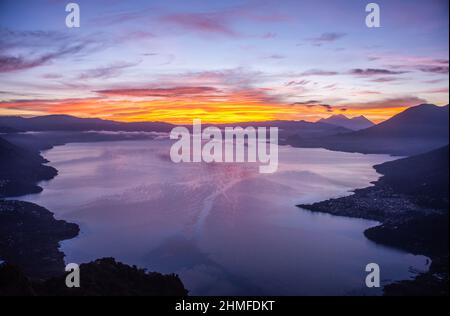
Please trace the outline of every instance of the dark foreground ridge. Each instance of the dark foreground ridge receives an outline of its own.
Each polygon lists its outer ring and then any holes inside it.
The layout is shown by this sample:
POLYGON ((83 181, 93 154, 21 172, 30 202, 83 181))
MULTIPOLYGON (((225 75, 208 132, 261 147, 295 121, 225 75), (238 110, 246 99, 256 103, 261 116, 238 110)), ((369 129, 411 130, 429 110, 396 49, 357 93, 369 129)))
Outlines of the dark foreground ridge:
POLYGON ((48 162, 36 151, 27 150, 21 147, 15 145, 1 138, 0 139, 0 198, 5 197, 18 196, 33 193, 38 193, 42 191, 42 188, 37 185, 37 182, 44 180, 49 180, 57 175, 57 169, 42 164, 48 162))
POLYGON ((124 296, 128 295, 151 296, 155 295, 162 296, 166 295, 179 296, 187 295, 187 291, 177 275, 164 275, 154 272, 149 272, 117 262, 112 258, 101 259, 80 266, 82 284, 80 288, 67 288, 65 284, 64 263, 64 255, 59 249, 59 241, 76 237, 79 232, 78 226, 61 220, 56 220, 51 212, 42 207, 28 202, 0 200, 0 258, 8 263, 0 265, 0 295, 43 295, 82 296, 91 295, 124 296))
POLYGON ((51 278, 45 281, 33 281, 26 277, 19 269, 12 265, 4 264, 0 266, 0 295, 59 296, 186 296, 188 292, 176 274, 166 275, 154 272, 148 272, 133 266, 129 266, 116 261, 112 258, 102 258, 89 263, 80 265, 80 273, 81 279, 79 288, 68 288, 65 283, 66 275, 51 278))
POLYGON ((46 278, 64 271, 64 254, 58 249, 60 241, 73 238, 77 236, 79 232, 78 225, 55 219, 52 213, 46 209, 32 203, 17 201, 12 201, 0 200, 0 258, 5 261, 21 268, 26 275, 35 278, 46 278))
POLYGON ((385 286, 384 291, 385 295, 448 295, 449 213, 449 180, 448 176, 449 146, 428 153, 394 161, 375 166, 375 169, 383 175, 372 187, 358 190, 351 196, 329 200, 309 205, 297 205, 300 207, 315 212, 329 213, 334 215, 368 219, 380 221, 381 225, 367 229, 364 233, 367 238, 375 242, 405 250, 415 254, 424 254, 433 260, 429 272, 418 275, 415 280, 403 281, 385 286))

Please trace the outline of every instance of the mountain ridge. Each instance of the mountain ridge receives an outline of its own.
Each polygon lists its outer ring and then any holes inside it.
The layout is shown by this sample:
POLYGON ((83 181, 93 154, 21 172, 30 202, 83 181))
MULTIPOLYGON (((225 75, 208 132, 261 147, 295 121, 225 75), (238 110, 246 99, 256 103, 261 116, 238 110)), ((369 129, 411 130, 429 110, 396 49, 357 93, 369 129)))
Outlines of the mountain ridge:
POLYGON ((429 104, 420 104, 404 111, 383 122, 363 130, 355 131, 348 133, 342 133, 326 137, 305 138, 300 135, 295 135, 289 138, 286 143, 295 147, 316 148, 325 148, 331 150, 350 152, 356 152, 368 154, 388 154, 400 156, 407 156, 424 153, 444 146, 449 143, 449 107, 429 104))
POLYGON ((375 125, 372 121, 369 120, 364 116, 363 115, 351 118, 349 118, 342 114, 337 114, 339 115, 333 115, 327 118, 323 118, 317 121, 317 122, 330 124, 347 128, 353 130, 359 130, 363 129, 368 128, 375 125))

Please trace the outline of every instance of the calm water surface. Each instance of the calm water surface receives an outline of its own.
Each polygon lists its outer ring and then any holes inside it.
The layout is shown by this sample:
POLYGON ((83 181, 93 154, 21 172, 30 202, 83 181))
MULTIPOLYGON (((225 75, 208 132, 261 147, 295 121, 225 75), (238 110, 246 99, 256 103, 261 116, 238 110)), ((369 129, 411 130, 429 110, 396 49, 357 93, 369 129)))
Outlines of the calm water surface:
POLYGON ((77 238, 61 243, 67 262, 81 263, 107 256, 154 271, 178 273, 191 295, 314 295, 379 294, 379 290, 365 288, 365 265, 374 261, 381 266, 382 283, 411 278, 413 270, 426 270, 427 258, 377 245, 364 237, 363 231, 377 222, 318 214, 294 207, 299 203, 307 203, 350 194, 350 190, 367 186, 379 176, 373 169, 373 165, 392 159, 383 155, 365 155, 334 152, 321 149, 302 149, 280 146, 279 170, 273 174, 259 174, 256 165, 234 164, 173 164, 168 155, 171 142, 165 140, 70 144, 56 147, 43 154, 59 172, 55 179, 41 184, 45 190, 41 194, 25 196, 21 199, 39 204, 54 212, 56 217, 78 223, 82 230, 77 238))

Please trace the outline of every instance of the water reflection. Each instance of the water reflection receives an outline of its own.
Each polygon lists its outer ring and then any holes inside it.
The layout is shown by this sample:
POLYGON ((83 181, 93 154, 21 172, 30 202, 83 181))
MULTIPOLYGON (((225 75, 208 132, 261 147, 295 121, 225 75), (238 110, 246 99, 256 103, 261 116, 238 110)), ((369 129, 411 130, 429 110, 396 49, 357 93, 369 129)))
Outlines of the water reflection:
POLYGON ((379 246, 365 239, 362 232, 376 222, 315 214, 299 209, 294 205, 345 195, 352 189, 366 186, 378 176, 370 166, 391 159, 387 156, 340 153, 319 149, 298 149, 280 146, 279 169, 275 174, 260 174, 255 164, 173 164, 168 156, 170 144, 168 140, 72 144, 57 147, 45 153, 45 157, 60 171, 55 179, 43 184, 44 190, 41 194, 28 196, 24 199, 47 207, 60 218, 80 223, 81 233, 78 238, 64 242, 62 246, 67 261, 80 263, 107 256, 157 271, 178 273, 192 294, 227 295, 302 295, 377 294, 378 290, 369 290, 364 287, 365 264, 375 262, 381 266, 383 282, 409 278, 411 274, 408 268, 426 269, 426 258, 379 246))

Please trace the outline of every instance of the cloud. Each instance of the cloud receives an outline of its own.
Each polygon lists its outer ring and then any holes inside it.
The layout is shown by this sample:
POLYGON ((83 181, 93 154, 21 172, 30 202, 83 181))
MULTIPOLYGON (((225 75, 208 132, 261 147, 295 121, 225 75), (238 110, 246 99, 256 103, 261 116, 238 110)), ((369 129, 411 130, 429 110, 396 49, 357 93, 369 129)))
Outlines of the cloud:
POLYGON ((267 59, 285 59, 286 57, 286 56, 278 54, 274 54, 270 55, 264 58, 267 59))
POLYGON ((62 48, 57 51, 50 53, 44 54, 38 57, 34 58, 27 59, 22 56, 16 56, 6 55, 0 56, 0 73, 13 72, 37 67, 46 64, 52 60, 63 56, 75 54, 79 52, 84 48, 84 44, 80 44, 70 47, 66 47, 62 48))
POLYGON ((150 13, 151 13, 155 10, 152 8, 146 8, 138 10, 115 13, 104 14, 97 16, 89 21, 87 22, 92 25, 98 25, 105 26, 114 25, 122 23, 126 23, 132 21, 147 19, 150 13))
POLYGON ((128 31, 119 36, 118 40, 122 42, 144 40, 152 39, 156 37, 156 35, 152 32, 141 30, 136 30, 134 31, 128 31))
POLYGON ((428 73, 441 74, 449 74, 449 60, 444 58, 423 57, 419 56, 403 55, 391 55, 375 55, 369 56, 369 61, 377 61, 389 66, 390 68, 399 69, 406 69, 424 72, 428 73))
POLYGON ((309 105, 313 106, 316 105, 322 101, 316 100, 309 100, 307 101, 302 101, 291 103, 294 105, 309 105))
POLYGON ((104 79, 119 76, 122 70, 128 68, 138 65, 141 62, 133 62, 135 63, 127 62, 117 62, 111 64, 107 66, 99 67, 87 70, 82 73, 77 78, 81 80, 92 79, 102 78, 104 79))
POLYGON ((5 28, 0 28, 0 51, 4 51, 17 48, 29 47, 34 48, 40 47, 42 48, 46 48, 49 46, 54 46, 55 43, 66 42, 71 38, 70 35, 65 34, 61 32, 51 31, 40 31, 42 30, 31 31, 25 30, 21 31, 17 31, 5 28))
POLYGON ((94 91, 102 95, 111 96, 117 96, 140 97, 154 97, 173 98, 185 96, 193 96, 208 95, 220 93, 218 89, 211 87, 200 86, 196 87, 185 86, 166 88, 132 88, 128 89, 126 88, 112 89, 100 90, 94 91))
POLYGON ((420 71, 429 73, 440 74, 448 74, 449 72, 449 66, 443 66, 427 65, 423 65, 417 67, 420 71))
POLYGON ((338 72, 332 71, 328 71, 317 69, 313 69, 306 71, 300 74, 302 76, 331 76, 338 75, 338 72))
POLYGON ((42 75, 42 78, 47 79, 59 79, 63 77, 63 75, 56 73, 47 73, 42 75))
POLYGON ((440 78, 438 79, 426 80, 422 82, 429 84, 433 84, 440 83, 448 80, 446 79, 440 78))
POLYGON ((235 37, 240 35, 229 27, 228 23, 228 19, 224 16, 220 14, 216 13, 179 13, 165 16, 160 19, 164 22, 167 22, 186 29, 207 33, 220 34, 235 37))
POLYGON ((321 107, 325 109, 329 112, 331 112, 333 111, 333 107, 331 105, 322 103, 321 101, 317 100, 309 100, 307 101, 295 102, 290 105, 303 106, 309 108, 317 107, 321 107))
POLYGON ((0 56, 0 73, 12 72, 35 67, 41 65, 50 59, 49 57, 43 56, 43 57, 32 60, 26 60, 22 57, 8 56, 0 56))
POLYGON ((294 81, 290 81, 285 84, 285 86, 303 86, 308 84, 312 81, 308 80, 302 80, 298 81, 292 80, 294 81))
POLYGON ((264 39, 272 39, 277 37, 277 34, 273 32, 268 32, 262 35, 263 40, 264 39))
POLYGON ((380 77, 378 78, 374 78, 369 81, 379 83, 391 82, 399 80, 398 78, 392 77, 380 77))
POLYGON ((308 38, 307 40, 317 46, 320 46, 327 43, 331 43, 336 41, 346 36, 347 35, 346 33, 328 32, 329 33, 324 33, 317 37, 312 38, 308 38))
POLYGON ((407 71, 394 71, 386 69, 370 68, 365 69, 358 68, 350 70, 350 74, 356 75, 359 76, 368 76, 387 75, 397 75, 407 73, 407 71))
POLYGON ((325 86, 324 85, 323 89, 334 89, 334 91, 337 86, 337 84, 330 84, 325 86))
POLYGON ((104 47, 104 43, 96 37, 80 37, 53 31, 15 31, 4 28, 0 28, 0 73, 12 72, 29 69, 41 66, 61 57, 78 54, 82 52, 87 53, 98 49, 104 47), (39 51, 44 52, 39 54, 39 51))
POLYGON ((217 70, 202 71, 181 73, 174 75, 163 75, 158 78, 160 82, 164 82, 170 85, 177 85, 180 81, 184 82, 188 82, 193 85, 204 86, 227 86, 244 88, 252 86, 264 80, 268 75, 260 71, 254 71, 245 69, 240 67, 241 68, 236 68, 217 70))
POLYGON ((403 96, 405 97, 389 98, 381 99, 367 102, 355 103, 346 103, 345 106, 347 108, 354 108, 375 109, 381 109, 392 108, 407 107, 414 106, 419 104, 428 103, 425 99, 420 98, 411 96, 403 96))
POLYGON ((0 101, 0 105, 2 108, 11 109, 35 111, 40 111, 47 114, 50 113, 55 113, 58 109, 62 114, 66 110, 72 110, 78 107, 83 104, 97 102, 100 98, 70 98, 66 99, 16 99, 4 101, 0 101))
POLYGON ((449 92, 449 88, 447 87, 444 87, 440 88, 434 89, 426 91, 425 92, 425 93, 442 94, 448 94, 449 92))
MULTIPOLYGON (((274 8, 271 7, 269 12, 263 3, 260 4, 256 7, 251 3, 246 4, 225 9, 209 12, 191 12, 189 13, 181 12, 164 15, 159 19, 161 22, 170 24, 183 29, 209 34, 221 35, 233 37, 239 37, 245 35, 233 29, 232 25, 236 22, 240 22, 245 21, 261 23, 273 23, 286 21, 291 19, 289 16, 275 12, 274 8)), ((275 33, 270 32, 263 35, 266 39, 276 37, 275 33)))

